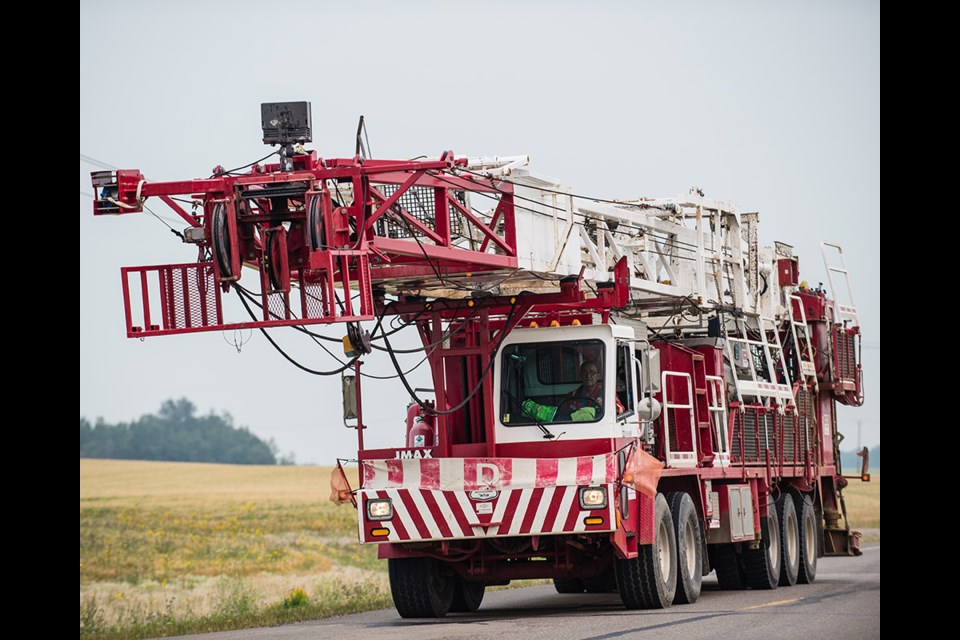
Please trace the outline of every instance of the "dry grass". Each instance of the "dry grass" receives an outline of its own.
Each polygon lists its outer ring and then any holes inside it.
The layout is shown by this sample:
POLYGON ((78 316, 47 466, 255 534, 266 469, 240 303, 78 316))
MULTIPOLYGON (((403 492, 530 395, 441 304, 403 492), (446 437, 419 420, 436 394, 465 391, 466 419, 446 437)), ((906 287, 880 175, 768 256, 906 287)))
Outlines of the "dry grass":
POLYGON ((168 507, 177 505, 198 506, 227 502, 281 502, 289 504, 308 504, 325 503, 329 492, 330 467, 280 466, 243 466, 239 465, 80 459, 80 507, 104 506, 119 507, 163 506, 168 507))
POLYGON ((870 482, 866 483, 855 480, 850 480, 850 484, 843 491, 850 526, 855 529, 880 529, 880 473, 872 475, 870 482))
MULTIPOLYGON (((349 506, 335 507, 328 499, 330 467, 254 466, 126 461, 80 460, 80 612, 82 637, 133 638, 266 625, 390 606, 385 563, 376 560, 376 547, 356 543, 356 511, 349 506)), ((870 484, 853 481, 844 493, 851 526, 869 530, 879 540, 880 512, 880 477, 877 473, 870 484)))
POLYGON ((330 468, 301 467, 245 467, 225 465, 123 461, 80 460, 80 589, 81 635, 108 637, 133 637, 237 627, 361 610, 390 604, 384 564, 376 561, 376 548, 356 544, 356 512, 349 506, 337 508, 328 501, 330 468), (299 587, 304 596, 289 597, 299 587))

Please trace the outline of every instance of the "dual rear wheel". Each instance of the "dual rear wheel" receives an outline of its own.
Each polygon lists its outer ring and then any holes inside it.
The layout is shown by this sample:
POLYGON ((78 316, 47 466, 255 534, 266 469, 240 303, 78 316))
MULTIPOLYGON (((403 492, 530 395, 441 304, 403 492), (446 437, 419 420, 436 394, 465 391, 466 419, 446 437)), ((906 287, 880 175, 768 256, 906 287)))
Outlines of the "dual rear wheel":
POLYGON ((733 544, 712 545, 710 550, 712 566, 716 569, 720 589, 734 590, 748 587, 754 589, 774 589, 778 587, 812 583, 816 576, 817 558, 817 538, 819 534, 812 498, 801 494, 784 491, 776 501, 769 505, 761 543, 756 549, 744 548, 740 554, 733 544))

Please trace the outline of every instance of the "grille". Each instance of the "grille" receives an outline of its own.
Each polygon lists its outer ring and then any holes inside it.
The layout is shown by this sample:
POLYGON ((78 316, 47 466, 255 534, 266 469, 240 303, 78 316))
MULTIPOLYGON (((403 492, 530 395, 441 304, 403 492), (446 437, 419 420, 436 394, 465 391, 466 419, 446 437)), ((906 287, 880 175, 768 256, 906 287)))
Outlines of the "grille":
POLYGON ((841 379, 850 380, 855 379, 856 369, 855 335, 851 333, 847 333, 842 327, 835 328, 837 349, 836 360, 838 374, 841 379))
POLYGON ((802 458, 797 450, 797 437, 800 421, 799 417, 791 413, 787 413, 784 417, 782 424, 783 425, 782 432, 783 445, 782 449, 784 462, 794 462, 802 458))
POLYGON ((733 458, 741 462, 763 462, 764 458, 762 454, 768 446, 774 451, 774 421, 773 412, 748 406, 739 414, 734 426, 731 450, 733 458))

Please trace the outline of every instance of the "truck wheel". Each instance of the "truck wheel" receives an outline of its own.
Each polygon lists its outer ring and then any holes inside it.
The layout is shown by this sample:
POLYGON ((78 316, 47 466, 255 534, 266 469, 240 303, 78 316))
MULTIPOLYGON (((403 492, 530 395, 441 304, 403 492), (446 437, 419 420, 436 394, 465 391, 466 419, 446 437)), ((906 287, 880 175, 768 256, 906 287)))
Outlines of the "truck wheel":
POLYGON ((746 588, 746 580, 736 548, 732 543, 711 545, 709 548, 711 564, 716 572, 719 587, 724 590, 741 590, 746 588))
POLYGON ((703 567, 702 546, 702 535, 698 516, 692 499, 686 492, 673 492, 665 495, 670 507, 677 543, 677 584, 674 602, 680 604, 687 604, 696 602, 701 592, 703 567))
POLYGON ((554 579, 554 586, 556 591, 561 594, 576 594, 583 593, 585 588, 582 582, 579 578, 572 578, 568 579, 554 579))
POLYGON ((797 581, 801 584, 812 584, 815 580, 817 568, 819 531, 816 519, 816 513, 811 499, 806 495, 795 501, 800 505, 798 510, 799 532, 799 545, 800 557, 797 581))
POLYGON ((467 581, 457 575, 452 602, 450 608, 450 612, 474 612, 478 610, 484 597, 485 589, 485 584, 482 582, 477 582, 467 581))
POLYGON ((440 563, 430 558, 397 558, 388 560, 388 571, 392 595, 397 612, 404 618, 420 618, 443 617, 449 610, 453 599, 455 583, 452 577, 441 574, 440 563))
POLYGON ((753 589, 763 589, 768 590, 777 588, 781 571, 782 557, 780 530, 779 520, 775 503, 768 506, 765 531, 759 547, 755 549, 745 549, 742 555, 743 567, 747 585, 753 589))
POLYGON ((800 538, 797 514, 793 497, 789 492, 783 492, 776 503, 780 527, 780 534, 782 553, 782 557, 779 586, 793 586, 797 582, 800 560, 800 538))
POLYGON ((638 558, 622 560, 616 558, 615 567, 618 589, 624 605, 629 609, 657 609, 669 607, 672 603, 676 592, 677 582, 677 550, 673 521, 667 501, 663 494, 657 494, 654 524, 655 540, 653 544, 639 546, 638 558))

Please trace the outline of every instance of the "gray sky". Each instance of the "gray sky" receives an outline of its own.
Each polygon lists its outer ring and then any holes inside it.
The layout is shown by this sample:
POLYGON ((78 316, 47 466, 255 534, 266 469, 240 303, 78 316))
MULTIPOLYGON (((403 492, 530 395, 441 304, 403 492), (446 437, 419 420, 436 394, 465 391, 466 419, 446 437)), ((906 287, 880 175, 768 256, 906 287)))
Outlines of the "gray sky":
MULTIPOLYGON (((761 242, 786 241, 800 257, 801 276, 813 285, 826 280, 819 249, 820 239, 844 245, 864 335, 867 402, 863 409, 843 409, 840 416, 846 449, 855 446, 859 419, 864 445, 880 442, 880 19, 878 2, 615 2, 485 3, 151 2, 80 1, 80 153, 123 168, 138 168, 153 181, 206 177, 215 165, 239 166, 270 152, 260 141, 259 104, 272 101, 311 100, 315 148, 322 157, 350 157, 358 114, 366 115, 374 157, 407 158, 452 149, 460 155, 531 155, 533 170, 557 179, 582 193, 606 198, 678 195, 697 184, 711 197, 735 202, 742 211, 761 211, 761 242)), ((79 162, 80 271, 80 416, 120 421, 154 411, 166 398, 187 396, 203 411, 230 411, 236 422, 294 452, 299 462, 324 463, 355 454, 355 433, 340 424, 339 379, 311 377, 291 367, 257 334, 238 352, 220 332, 132 341, 124 337, 119 267, 193 261, 197 255, 148 214, 93 219, 89 173, 97 167, 79 162)), ((367 441, 378 446, 400 445, 407 397, 398 381, 365 382, 367 441)), ((331 358, 289 330, 274 334, 301 362, 318 369, 334 368, 331 358)), ((385 353, 367 358, 368 373, 393 373, 385 353)), ((166 219, 176 216, 155 200, 149 206, 166 219)), ((412 378, 427 387, 424 366, 412 378)))

